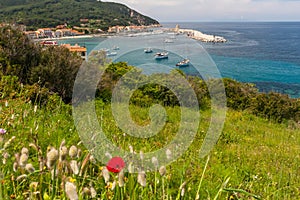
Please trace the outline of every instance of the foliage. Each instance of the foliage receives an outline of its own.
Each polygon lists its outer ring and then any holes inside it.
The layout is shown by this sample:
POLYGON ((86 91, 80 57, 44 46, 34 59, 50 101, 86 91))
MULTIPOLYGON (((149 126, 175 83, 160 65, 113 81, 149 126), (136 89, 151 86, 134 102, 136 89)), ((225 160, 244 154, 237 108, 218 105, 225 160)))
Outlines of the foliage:
POLYGON ((43 48, 29 39, 19 30, 10 26, 5 26, 0 28, 0 75, 6 76, 7 75, 17 76, 20 82, 24 84, 38 84, 42 87, 46 87, 52 92, 58 93, 65 102, 70 102, 72 97, 72 90, 77 72, 82 62, 81 58, 62 47, 47 47, 43 48))
MULTIPOLYGON (((66 189, 66 185, 73 184, 75 189, 72 194, 78 195, 80 199, 133 199, 260 199, 299 199, 299 179, 297 178, 299 158, 298 153, 300 133, 297 124, 277 124, 245 112, 229 110, 221 137, 210 156, 210 160, 200 158, 199 153, 202 141, 210 124, 210 111, 201 112, 201 121, 196 137, 188 150, 179 159, 162 169, 155 172, 146 172, 145 185, 141 183, 141 178, 139 174, 124 173, 124 179, 119 179, 119 174, 110 172, 108 179, 104 176, 105 163, 95 162, 91 155, 81 144, 73 122, 69 106, 57 101, 40 107, 30 103, 22 96, 28 93, 28 88, 23 85, 23 90, 13 98, 8 94, 0 100, 1 112, 0 127, 7 131, 5 135, 0 135, 3 140, 0 143, 0 159, 1 163, 0 174, 0 199, 7 199, 11 198, 22 199, 26 198, 35 199, 69 199, 70 191, 66 189), (49 152, 54 149, 59 150, 59 155, 51 166, 48 166, 49 152), (20 156, 28 151, 28 156, 24 166, 20 156), (69 152, 74 151, 74 145, 77 149, 76 154, 69 152)), ((97 112, 104 131, 110 141, 121 148, 129 151, 128 146, 132 146, 134 153, 155 151, 168 143, 176 133, 180 117, 179 107, 165 107, 168 115, 168 119, 163 130, 153 138, 135 138, 123 133, 114 122, 110 106, 100 101, 96 101, 97 112)), ((132 116, 137 124, 144 124, 149 121, 148 108, 131 105, 132 116)), ((1 88, 5 87, 8 93, 8 87, 5 83, 13 83, 17 82, 16 78, 6 78, 6 82, 1 84, 1 88)), ((11 93, 15 93, 21 85, 11 84, 11 93)))
POLYGON ((66 23, 71 26, 80 26, 80 19, 88 19, 92 21, 99 20, 99 24, 93 24, 98 28, 105 30, 110 26, 119 25, 145 25, 158 24, 158 22, 131 9, 124 5, 111 2, 104 2, 93 0, 44 0, 40 1, 34 0, 22 0, 14 1, 0 0, 0 17, 1 21, 14 22, 27 25, 29 28, 48 27, 56 27, 57 25, 66 23))

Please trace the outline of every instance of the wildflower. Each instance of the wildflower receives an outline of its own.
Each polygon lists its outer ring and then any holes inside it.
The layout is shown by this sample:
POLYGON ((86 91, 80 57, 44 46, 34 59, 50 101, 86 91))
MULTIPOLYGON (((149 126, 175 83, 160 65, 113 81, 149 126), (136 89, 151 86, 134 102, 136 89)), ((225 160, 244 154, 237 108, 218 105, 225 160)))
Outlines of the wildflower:
POLYGON ((23 168, 24 168, 27 163, 28 159, 28 155, 26 154, 22 154, 19 161, 19 166, 23 168))
POLYGON ((122 158, 120 157, 114 157, 107 163, 106 168, 107 166, 108 171, 116 173, 119 173, 125 166, 125 164, 122 158))
POLYGON ((118 179, 119 187, 123 187, 124 185, 124 170, 121 170, 118 175, 118 179))
POLYGON ((156 169, 157 169, 159 165, 158 162, 157 158, 156 157, 152 157, 152 162, 156 169))
POLYGON ((65 184, 65 190, 67 197, 71 200, 78 200, 78 195, 76 189, 76 185, 74 183, 67 181, 65 184))
POLYGON ((102 172, 103 177, 105 181, 105 183, 109 182, 110 176, 108 169, 105 167, 103 167, 102 172))
POLYGON ((5 101, 5 107, 8 107, 8 101, 5 101))
POLYGON ((55 148, 51 148, 51 149, 47 154, 47 164, 46 162, 47 167, 51 169, 51 167, 52 169, 54 165, 58 158, 58 152, 55 148))
POLYGON ((137 180, 139 184, 143 187, 147 186, 146 185, 146 175, 144 171, 140 171, 138 174, 138 180, 137 180))
POLYGON ((29 173, 33 173, 35 170, 35 169, 31 163, 27 163, 29 164, 26 164, 25 168, 27 172, 28 171, 29 173))
POLYGON ((70 162, 70 166, 73 172, 73 174, 77 175, 79 172, 79 168, 76 160, 71 160, 70 162))
POLYGON ((162 166, 159 168, 159 172, 161 176, 164 176, 166 173, 166 167, 164 166, 162 166))
POLYGON ((69 151, 69 155, 71 158, 75 158, 77 155, 78 151, 77 147, 73 145, 73 146, 70 147, 69 151))
POLYGON ((0 129, 0 135, 5 135, 7 131, 5 129, 1 128, 0 129))
POLYGON ((166 152, 166 156, 168 160, 170 160, 172 156, 172 153, 170 149, 167 149, 166 152))

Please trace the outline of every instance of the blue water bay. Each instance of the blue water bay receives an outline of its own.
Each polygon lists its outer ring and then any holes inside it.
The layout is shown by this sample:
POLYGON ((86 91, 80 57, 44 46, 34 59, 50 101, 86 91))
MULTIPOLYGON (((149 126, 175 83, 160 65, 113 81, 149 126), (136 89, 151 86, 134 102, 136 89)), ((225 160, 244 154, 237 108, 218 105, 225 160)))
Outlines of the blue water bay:
MULTIPOLYGON (((221 22, 210 22, 184 23, 163 23, 163 26, 173 28, 178 24, 183 28, 194 29, 209 34, 219 35, 225 37, 229 42, 217 44, 198 42, 209 54, 219 70, 222 76, 234 79, 238 81, 255 83, 260 90, 264 92, 274 91, 288 94, 293 97, 300 97, 300 22, 221 22)), ((86 38, 82 39, 61 40, 60 43, 76 43, 87 46, 89 52, 101 42, 105 39, 103 38, 86 38)), ((128 58, 123 56, 124 61, 129 61, 129 64, 136 65, 142 65, 153 58, 148 55, 144 55, 142 50, 133 54, 128 54, 128 58)), ((174 64, 181 59, 170 53, 170 57, 175 59, 164 60, 161 64, 167 65, 170 69, 174 68, 174 64)), ((194 74, 193 66, 182 69, 188 74, 194 74)), ((160 49, 164 49, 162 45, 160 49)), ((180 41, 174 41, 177 43, 180 41)), ((183 48, 187 48, 185 45, 183 48)))

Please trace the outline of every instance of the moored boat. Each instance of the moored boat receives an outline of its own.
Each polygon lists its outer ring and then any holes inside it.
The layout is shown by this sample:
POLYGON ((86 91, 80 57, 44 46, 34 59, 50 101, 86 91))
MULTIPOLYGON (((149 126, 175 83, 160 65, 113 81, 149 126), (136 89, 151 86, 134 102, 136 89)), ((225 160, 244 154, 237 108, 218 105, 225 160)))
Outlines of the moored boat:
POLYGON ((168 52, 158 52, 157 54, 156 52, 155 59, 159 60, 160 59, 167 59, 168 57, 168 52))
POLYGON ((117 54, 117 52, 107 52, 106 56, 110 57, 111 56, 116 56, 117 54))
POLYGON ((145 51, 143 52, 148 53, 152 53, 154 51, 150 48, 147 48, 143 50, 145 51))
POLYGON ((177 63, 176 66, 183 67, 189 66, 190 60, 188 59, 183 59, 183 60, 177 63))

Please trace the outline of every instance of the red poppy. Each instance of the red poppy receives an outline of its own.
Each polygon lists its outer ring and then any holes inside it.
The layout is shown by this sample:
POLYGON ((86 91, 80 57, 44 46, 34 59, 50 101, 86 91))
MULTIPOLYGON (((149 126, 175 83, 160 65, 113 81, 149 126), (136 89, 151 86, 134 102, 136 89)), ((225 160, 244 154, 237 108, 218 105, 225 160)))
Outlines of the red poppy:
POLYGON ((121 157, 114 157, 110 159, 106 166, 108 170, 109 171, 114 173, 118 173, 125 167, 125 163, 121 157))

